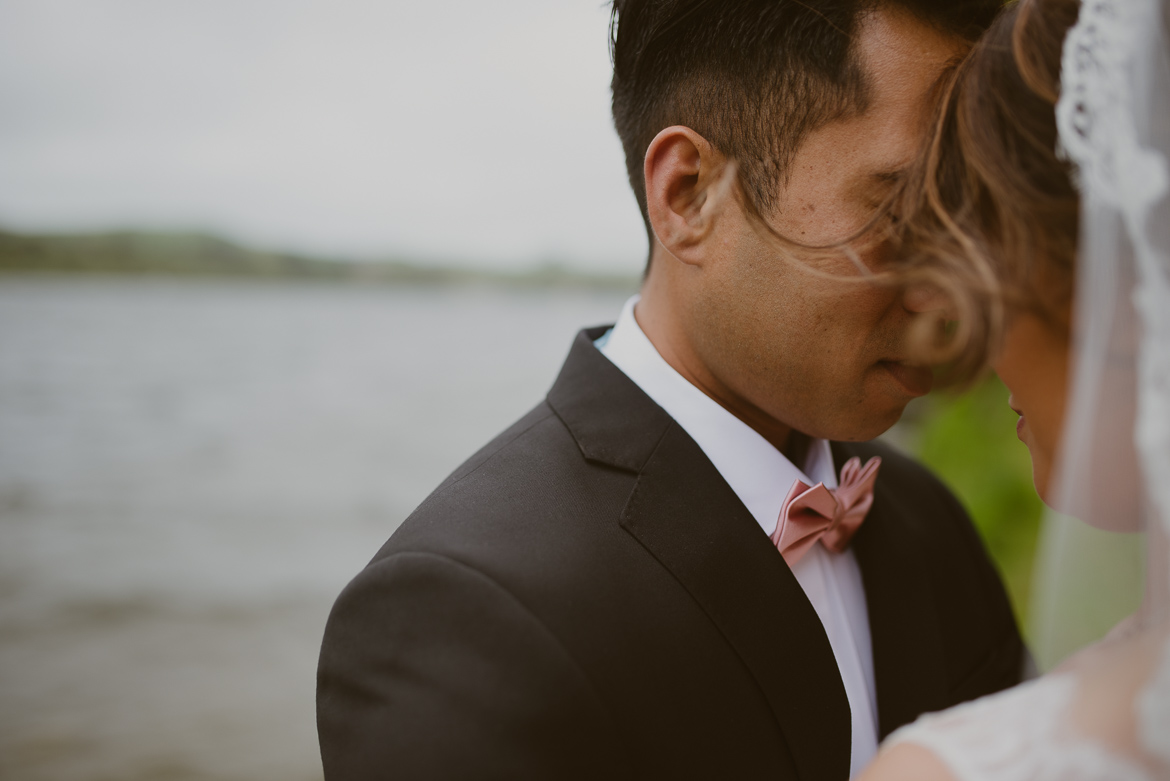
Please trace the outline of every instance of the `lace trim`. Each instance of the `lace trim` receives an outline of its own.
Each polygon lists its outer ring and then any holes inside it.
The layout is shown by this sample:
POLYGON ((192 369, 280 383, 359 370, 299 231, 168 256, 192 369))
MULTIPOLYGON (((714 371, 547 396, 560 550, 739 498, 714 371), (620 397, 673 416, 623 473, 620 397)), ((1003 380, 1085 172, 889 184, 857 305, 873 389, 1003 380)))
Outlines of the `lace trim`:
POLYGON ((1078 166, 1085 192, 1117 208, 1123 215, 1143 216, 1167 189, 1169 179, 1164 157, 1156 151, 1142 147, 1135 122, 1133 83, 1134 43, 1145 39, 1149 30, 1160 28, 1161 20, 1156 3, 1120 0, 1084 0, 1076 26, 1071 29, 1065 41, 1062 60, 1062 94, 1055 110, 1061 146, 1068 158, 1078 166))

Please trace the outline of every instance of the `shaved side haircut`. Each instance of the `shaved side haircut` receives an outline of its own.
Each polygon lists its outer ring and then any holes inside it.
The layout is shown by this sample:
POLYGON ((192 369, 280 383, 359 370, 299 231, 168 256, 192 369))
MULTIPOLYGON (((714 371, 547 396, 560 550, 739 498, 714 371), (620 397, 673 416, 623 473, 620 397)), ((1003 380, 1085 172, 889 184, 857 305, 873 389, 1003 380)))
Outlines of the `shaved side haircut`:
POLYGON ((762 214, 771 211, 791 160, 805 137, 812 131, 835 120, 864 112, 869 100, 868 80, 852 44, 864 14, 884 6, 905 8, 928 25, 973 41, 988 27, 1002 5, 998 0, 737 0, 613 0, 611 17, 612 103, 615 126, 624 148, 628 175, 651 239, 643 169, 645 153, 654 137, 665 127, 680 125, 694 129, 724 155, 738 161, 741 184, 762 214))

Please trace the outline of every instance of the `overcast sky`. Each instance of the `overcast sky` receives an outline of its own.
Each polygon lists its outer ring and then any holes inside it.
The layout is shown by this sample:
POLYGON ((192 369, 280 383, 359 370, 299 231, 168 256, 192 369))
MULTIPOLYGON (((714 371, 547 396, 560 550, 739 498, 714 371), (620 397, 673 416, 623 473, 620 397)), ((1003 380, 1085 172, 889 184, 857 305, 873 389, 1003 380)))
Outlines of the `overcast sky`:
POLYGON ((209 230, 261 246, 340 256, 395 256, 513 266, 553 260, 604 270, 638 270, 646 243, 609 115, 608 9, 602 0, 448 0, 0 0, 0 226, 30 230, 144 228, 209 230))

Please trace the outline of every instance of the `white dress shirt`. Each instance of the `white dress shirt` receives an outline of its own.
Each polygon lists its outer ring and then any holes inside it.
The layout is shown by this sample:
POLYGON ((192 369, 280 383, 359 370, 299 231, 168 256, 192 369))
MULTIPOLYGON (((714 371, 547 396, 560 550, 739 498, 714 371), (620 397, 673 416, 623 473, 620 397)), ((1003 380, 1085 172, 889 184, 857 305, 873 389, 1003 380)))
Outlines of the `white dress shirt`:
MULTIPOLYGON (((784 500, 795 479, 836 488, 837 480, 828 441, 813 439, 803 473, 757 432, 681 376, 663 359, 635 320, 634 307, 640 297, 636 295, 626 303, 616 326, 595 342, 603 353, 675 420, 700 447, 758 523, 764 533, 770 536, 776 527, 784 500)), ((852 551, 834 555, 818 543, 791 569, 824 626, 847 693, 852 719, 851 775, 856 774, 875 756, 877 748, 877 713, 870 631, 860 570, 852 551)))

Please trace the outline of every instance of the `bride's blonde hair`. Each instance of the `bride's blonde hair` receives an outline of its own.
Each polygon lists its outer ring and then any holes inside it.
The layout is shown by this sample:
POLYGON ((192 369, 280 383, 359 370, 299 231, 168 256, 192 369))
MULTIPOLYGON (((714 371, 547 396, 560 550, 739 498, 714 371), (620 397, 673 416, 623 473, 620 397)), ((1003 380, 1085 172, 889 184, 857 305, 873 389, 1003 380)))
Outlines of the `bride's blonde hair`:
POLYGON ((1078 0, 1021 0, 1007 7, 973 50, 947 77, 931 141, 891 208, 900 219, 898 265, 905 284, 927 285, 942 291, 952 305, 950 329, 931 329, 927 339, 935 361, 946 361, 948 379, 959 384, 976 378, 994 354, 1012 312, 1029 311, 1057 320, 1071 299, 1080 203, 1069 165, 1059 153, 1055 117, 1063 39, 1079 13, 1078 0))

